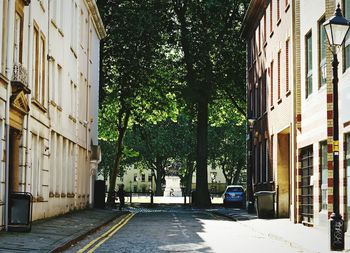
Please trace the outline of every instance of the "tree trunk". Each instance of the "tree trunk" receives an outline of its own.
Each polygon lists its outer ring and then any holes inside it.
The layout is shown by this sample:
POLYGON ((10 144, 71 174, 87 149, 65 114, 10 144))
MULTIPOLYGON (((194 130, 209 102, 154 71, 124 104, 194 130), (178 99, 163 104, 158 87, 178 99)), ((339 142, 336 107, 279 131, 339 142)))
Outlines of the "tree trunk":
POLYGON ((209 207, 211 203, 209 191, 208 186, 207 159, 208 153, 208 100, 204 98, 200 98, 198 102, 198 106, 197 111, 198 109, 197 120, 197 156, 196 161, 197 159, 196 180, 196 192, 194 198, 194 202, 195 206, 203 208, 209 207))
POLYGON ((116 148, 117 151, 114 163, 113 171, 112 169, 109 180, 109 188, 108 193, 107 202, 109 205, 113 205, 115 201, 115 193, 116 179, 120 170, 120 164, 122 159, 123 149, 123 142, 126 132, 129 120, 130 115, 130 111, 127 111, 124 116, 123 120, 120 120, 120 126, 118 129, 118 136, 116 148))
MULTIPOLYGON (((156 181, 156 185, 155 196, 163 196, 162 185, 162 177, 157 173, 156 181)), ((157 171, 158 173, 158 170, 157 171)))

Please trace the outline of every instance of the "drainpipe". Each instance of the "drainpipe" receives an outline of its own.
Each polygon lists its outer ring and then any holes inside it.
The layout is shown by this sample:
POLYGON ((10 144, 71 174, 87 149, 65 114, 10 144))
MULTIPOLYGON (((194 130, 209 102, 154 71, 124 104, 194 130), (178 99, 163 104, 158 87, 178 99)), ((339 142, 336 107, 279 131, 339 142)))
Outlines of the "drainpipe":
MULTIPOLYGON (((28 64, 27 62, 28 70, 28 87, 30 87, 29 83, 30 84, 32 79, 33 57, 33 50, 29 50, 31 49, 33 45, 32 28, 32 5, 29 5, 29 12, 28 33, 28 64)), ((29 171, 30 163, 30 151, 29 153, 30 145, 30 113, 29 111, 26 117, 26 157, 25 172, 26 182, 25 187, 26 187, 25 191, 29 192, 30 191, 29 187, 30 177, 29 171)), ((28 94, 27 95, 27 99, 30 105, 31 97, 31 93, 30 93, 28 94)))
POLYGON ((10 0, 12 1, 8 1, 8 7, 7 20, 8 24, 7 29, 8 33, 7 40, 6 65, 6 76, 10 82, 8 83, 6 95, 5 121, 5 125, 6 137, 5 135, 6 147, 5 180, 5 228, 8 232, 8 224, 9 192, 9 158, 10 124, 10 98, 12 91, 11 83, 13 67, 13 50, 14 28, 14 21, 15 5, 15 1, 10 0))

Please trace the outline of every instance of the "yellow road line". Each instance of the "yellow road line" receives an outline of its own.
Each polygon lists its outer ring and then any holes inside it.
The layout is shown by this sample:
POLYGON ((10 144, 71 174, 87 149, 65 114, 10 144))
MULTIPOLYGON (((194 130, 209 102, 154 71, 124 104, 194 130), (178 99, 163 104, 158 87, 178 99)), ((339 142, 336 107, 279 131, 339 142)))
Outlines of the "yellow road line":
POLYGON ((92 253, 93 252, 102 244, 110 238, 119 230, 126 224, 127 224, 130 219, 135 215, 133 214, 132 214, 125 220, 124 221, 124 222, 109 234, 108 234, 106 238, 103 239, 98 243, 90 250, 89 249, 88 253, 92 253))
MULTIPOLYGON (((87 250, 98 241, 106 237, 108 238, 107 236, 120 226, 121 226, 120 228, 126 224, 125 221, 129 221, 134 214, 129 213, 128 215, 127 215, 116 224, 104 233, 90 242, 77 252, 78 253, 82 253, 86 251, 87 250)), ((113 235, 115 233, 114 231, 113 235)))

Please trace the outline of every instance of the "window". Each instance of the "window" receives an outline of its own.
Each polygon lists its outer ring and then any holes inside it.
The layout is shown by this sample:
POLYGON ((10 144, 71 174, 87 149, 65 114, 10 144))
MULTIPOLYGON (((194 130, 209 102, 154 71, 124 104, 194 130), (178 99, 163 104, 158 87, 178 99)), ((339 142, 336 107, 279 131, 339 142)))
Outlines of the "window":
POLYGON ((269 151, 268 154, 269 152, 269 158, 268 175, 268 181, 270 181, 270 182, 274 180, 273 171, 273 170, 274 152, 273 154, 274 150, 274 135, 271 135, 269 151))
POLYGON ((152 175, 150 173, 148 176, 148 181, 151 182, 152 180, 152 175))
POLYGON ((258 40, 259 54, 261 51, 261 25, 259 22, 258 33, 258 40))
POLYGON ((262 107, 261 104, 262 98, 261 100, 262 96, 262 78, 260 78, 258 82, 257 93, 257 113, 259 118, 261 115, 261 111, 262 107))
POLYGON ((311 32, 306 35, 306 49, 305 47, 306 53, 306 99, 312 92, 312 36, 311 32))
POLYGON ((49 187, 50 195, 53 194, 56 188, 55 186, 56 180, 56 169, 57 171, 56 164, 56 135, 52 130, 51 134, 50 147, 50 189, 49 187))
POLYGON ((265 113, 266 111, 267 106, 266 105, 266 98, 267 94, 266 89, 266 71, 267 73, 266 69, 263 74, 262 81, 262 88, 261 86, 262 93, 261 97, 262 105, 262 113, 265 113))
POLYGON ((14 63, 22 63, 22 59, 23 39, 23 14, 20 14, 20 12, 16 11, 15 15, 14 40, 14 53, 13 57, 14 63))
POLYGON ((266 159, 267 161, 267 151, 266 147, 267 140, 265 140, 267 139, 263 140, 261 147, 262 145, 262 153, 261 151, 262 159, 261 164, 262 172, 261 174, 262 180, 260 181, 265 182, 267 181, 267 176, 266 178, 267 174, 266 171, 268 167, 266 166, 267 162, 266 159))
POLYGON ((258 40, 259 54, 261 51, 261 25, 259 22, 258 33, 258 40))
MULTIPOLYGON (((345 70, 350 67, 350 33, 348 33, 345 40, 344 60, 344 66, 345 70)), ((344 14, 345 18, 349 20, 350 18, 350 1, 344 1, 343 10, 344 10, 344 14)))
POLYGON ((254 94, 255 101, 254 99, 255 110, 254 108, 255 114, 254 113, 255 117, 259 117, 260 113, 259 112, 259 95, 258 91, 259 93, 258 86, 259 86, 258 83, 253 86, 255 86, 254 90, 255 96, 254 94))
POLYGON ((82 9, 80 11, 80 30, 79 28, 80 32, 80 44, 83 49, 84 46, 83 40, 84 34, 84 13, 82 9))
POLYGON ((269 178, 269 151, 268 139, 265 139, 265 181, 268 182, 269 178))
POLYGON ((278 88, 277 86, 278 90, 277 89, 278 100, 282 99, 281 98, 281 75, 280 71, 281 67, 281 58, 280 60, 281 56, 280 58, 281 54, 281 51, 279 51, 278 54, 278 61, 277 65, 278 64, 277 74, 278 88))
POLYGON ((33 188, 32 189, 32 193, 34 197, 42 197, 42 193, 43 175, 42 175, 44 156, 44 139, 36 135, 32 134, 32 148, 31 146, 32 152, 32 184, 33 188))
POLYGON ((262 149, 263 145, 262 142, 259 142, 258 147, 259 147, 258 152, 259 161, 258 166, 258 181, 261 182, 262 182, 263 166, 263 158, 262 149))
POLYGON ((320 145, 320 165, 321 183, 320 187, 321 193, 321 210, 327 210, 327 206, 328 200, 327 202, 328 194, 327 196, 328 186, 328 173, 327 154, 327 142, 321 142, 320 145))
POLYGON ((286 69, 286 78, 285 76, 286 80, 286 92, 289 92, 289 87, 290 79, 289 81, 290 75, 290 51, 289 53, 290 49, 290 42, 289 38, 286 42, 285 48, 286 52, 286 67, 285 65, 286 69))
POLYGON ((77 5, 74 0, 72 0, 71 5, 72 6, 71 9, 71 49, 76 52, 73 53, 76 53, 77 39, 77 21, 78 9, 77 5))
POLYGON ((134 182, 137 182, 137 173, 135 173, 134 176, 134 182))
POLYGON ((273 0, 271 0, 270 3, 270 33, 274 32, 273 31, 273 0))
POLYGON ((57 85, 57 103, 58 105, 62 105, 62 87, 63 83, 62 68, 60 65, 57 65, 57 69, 58 81, 56 87, 57 85))
POLYGON ((265 11, 263 19, 263 23, 264 27, 263 30, 264 28, 263 33, 263 41, 265 45, 267 39, 266 36, 266 28, 267 22, 266 21, 266 17, 267 13, 266 15, 266 9, 265 11))
POLYGON ((327 38, 326 33, 323 24, 325 22, 325 18, 322 18, 319 22, 319 41, 320 45, 319 46, 319 87, 321 87, 326 84, 326 72, 327 74, 326 67, 326 56, 327 38))
POLYGON ((56 82, 56 66, 55 61, 52 61, 50 65, 51 65, 51 99, 52 101, 56 101, 56 91, 57 87, 56 82))
POLYGON ((0 5, 3 4, 0 7, 2 15, 0 15, 0 38, 2 38, 2 41, 0 47, 0 72, 3 73, 4 73, 6 59, 5 58, 6 54, 4 53, 6 46, 6 42, 3 38, 7 37, 6 36, 6 31, 5 27, 7 27, 7 23, 6 25, 7 20, 6 16, 7 5, 7 1, 2 1, 1 3, 0 1, 0 5))
POLYGON ((46 61, 45 54, 45 39, 44 35, 40 33, 38 28, 34 25, 34 53, 33 58, 34 64, 34 99, 41 104, 44 105, 45 101, 45 59, 46 61))
POLYGON ((272 60, 270 67, 270 103, 272 107, 273 105, 273 62, 272 60))
POLYGON ((255 178, 254 182, 255 184, 258 183, 258 179, 259 179, 258 175, 259 165, 259 148, 258 144, 256 144, 254 150, 255 151, 254 154, 255 161, 254 172, 254 180, 255 178))
POLYGON ((286 9, 289 4, 289 0, 285 0, 285 7, 286 9))
POLYGON ((144 173, 142 173, 141 178, 142 182, 145 182, 145 179, 146 177, 144 173))
POLYGON ((281 18, 280 15, 280 0, 277 0, 277 8, 276 6, 277 12, 277 22, 279 22, 281 18))
POLYGON ((71 83, 71 87, 70 85, 71 91, 70 93, 71 97, 71 106, 70 110, 71 112, 71 116, 76 117, 76 86, 72 80, 71 83))

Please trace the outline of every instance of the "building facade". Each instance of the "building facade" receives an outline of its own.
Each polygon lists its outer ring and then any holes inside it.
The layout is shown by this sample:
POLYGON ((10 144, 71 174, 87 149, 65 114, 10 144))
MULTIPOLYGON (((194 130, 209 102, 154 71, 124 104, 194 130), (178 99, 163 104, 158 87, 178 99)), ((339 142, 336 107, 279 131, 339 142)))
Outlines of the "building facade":
POLYGON ((0 33, 1 42, 0 59, 1 63, 0 76, 0 161, 0 228, 6 228, 8 221, 8 212, 9 200, 12 192, 30 192, 33 196, 33 220, 65 213, 75 209, 86 207, 92 200, 94 174, 100 157, 97 139, 97 113, 99 82, 99 42, 106 34, 94 0, 0 0, 0 33))
MULTIPOLYGON (((337 2, 333 0, 302 1, 298 0, 278 0, 256 1, 252 0, 244 22, 243 35, 247 42, 247 80, 248 118, 255 120, 250 129, 250 139, 248 145, 250 156, 248 163, 251 185, 251 193, 265 189, 276 190, 276 209, 278 217, 289 217, 294 222, 312 226, 328 227, 328 219, 333 210, 333 99, 331 53, 322 23, 334 14, 337 2), (258 41, 265 36, 261 23, 271 27, 270 19, 273 19, 272 31, 267 38, 266 46, 258 50, 260 45, 266 45, 258 41), (273 183, 268 187, 260 187, 262 181, 261 171, 265 171, 273 183), (260 101, 266 101, 266 122, 256 109, 259 105, 260 101), (265 90, 264 80, 260 86, 260 78, 264 70, 267 74, 265 90), (262 149, 258 146, 263 142, 264 137, 268 139, 267 147, 262 149), (256 99, 251 93, 258 94, 256 99), (264 160, 266 150, 268 154, 264 160)), ((350 173, 350 114, 348 109, 350 105, 349 67, 350 57, 350 35, 347 35, 344 46, 338 52, 339 66, 339 108, 340 212, 348 224, 350 173)), ((350 19, 350 0, 339 1, 345 17, 350 19)))
POLYGON ((249 178, 248 183, 248 197, 252 201, 254 192, 265 190, 276 190, 276 208, 278 217, 289 217, 292 213, 294 206, 293 190, 294 184, 292 173, 294 169, 294 141, 295 137, 293 116, 294 84, 294 64, 292 56, 294 52, 295 36, 293 23, 294 7, 292 1, 251 1, 242 31, 247 42, 247 85, 248 117, 252 123, 249 130, 248 157, 249 178))
MULTIPOLYGON (((152 188, 154 192, 156 185, 155 182, 155 178, 152 179, 152 174, 150 170, 143 170, 134 166, 132 166, 125 171, 123 177, 117 177, 117 185, 124 184, 124 189, 128 192, 148 193, 152 188)), ((223 193, 226 187, 226 180, 224 175, 221 169, 213 168, 212 166, 208 166, 208 183, 209 189, 211 193, 223 193)), ((193 173, 192 178, 192 183, 191 185, 192 189, 196 189, 196 175, 197 174, 193 173)))

